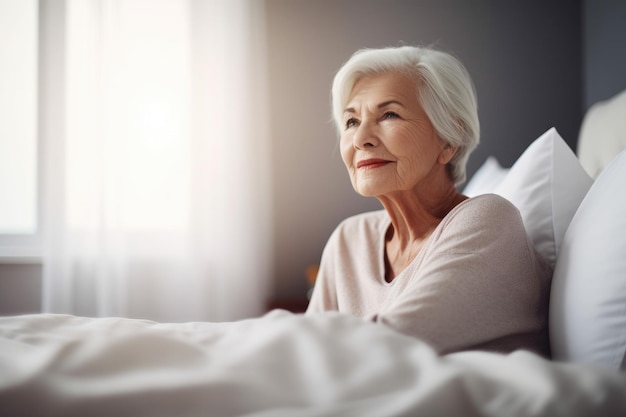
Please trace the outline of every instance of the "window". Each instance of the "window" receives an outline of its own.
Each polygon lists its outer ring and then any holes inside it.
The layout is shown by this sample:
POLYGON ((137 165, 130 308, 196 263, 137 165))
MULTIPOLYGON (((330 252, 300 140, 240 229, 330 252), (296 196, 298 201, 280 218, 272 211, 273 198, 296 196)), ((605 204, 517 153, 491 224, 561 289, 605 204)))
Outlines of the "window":
POLYGON ((37 109, 38 45, 38 2, 34 0, 1 0, 0 5, 0 84, 0 152, 0 258, 34 256, 33 243, 38 233, 38 178, 37 157, 38 113, 37 109))

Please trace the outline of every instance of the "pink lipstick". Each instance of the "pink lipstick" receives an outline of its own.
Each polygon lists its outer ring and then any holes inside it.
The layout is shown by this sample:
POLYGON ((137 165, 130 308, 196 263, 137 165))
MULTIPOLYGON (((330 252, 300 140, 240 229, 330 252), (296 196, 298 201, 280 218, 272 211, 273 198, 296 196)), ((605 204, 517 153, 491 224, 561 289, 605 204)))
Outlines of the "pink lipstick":
POLYGON ((374 158, 372 159, 368 159, 359 161, 357 164, 357 168, 360 169, 360 168, 371 169, 378 168, 390 163, 390 161, 381 159, 374 158))

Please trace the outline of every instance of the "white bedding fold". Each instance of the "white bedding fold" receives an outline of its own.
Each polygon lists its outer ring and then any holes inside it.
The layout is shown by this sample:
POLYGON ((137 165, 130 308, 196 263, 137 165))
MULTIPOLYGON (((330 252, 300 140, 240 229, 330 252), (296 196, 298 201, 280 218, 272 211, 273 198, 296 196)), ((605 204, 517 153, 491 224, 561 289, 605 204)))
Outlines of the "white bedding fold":
POLYGON ((0 416, 255 416, 467 416, 626 416, 626 374, 579 365, 554 363, 522 350, 509 355, 472 352, 438 356, 427 344, 399 334, 384 326, 337 313, 304 316, 275 311, 261 318, 229 323, 160 324, 148 321, 116 318, 98 319, 59 315, 37 315, 0 318, 0 416))

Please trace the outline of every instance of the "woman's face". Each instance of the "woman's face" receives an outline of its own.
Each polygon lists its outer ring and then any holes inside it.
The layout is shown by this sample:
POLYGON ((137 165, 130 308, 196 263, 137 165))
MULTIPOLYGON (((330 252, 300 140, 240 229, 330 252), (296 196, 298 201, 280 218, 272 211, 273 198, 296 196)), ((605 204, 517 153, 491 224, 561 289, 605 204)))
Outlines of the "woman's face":
POLYGON ((381 196, 404 191, 414 190, 419 192, 420 186, 427 185, 436 179, 440 182, 443 176, 448 176, 445 166, 454 153, 454 149, 449 147, 437 136, 433 127, 418 100, 416 83, 400 73, 392 72, 365 76, 356 83, 352 91, 343 115, 343 124, 340 145, 342 158, 348 170, 354 189, 360 194, 366 196, 381 196))

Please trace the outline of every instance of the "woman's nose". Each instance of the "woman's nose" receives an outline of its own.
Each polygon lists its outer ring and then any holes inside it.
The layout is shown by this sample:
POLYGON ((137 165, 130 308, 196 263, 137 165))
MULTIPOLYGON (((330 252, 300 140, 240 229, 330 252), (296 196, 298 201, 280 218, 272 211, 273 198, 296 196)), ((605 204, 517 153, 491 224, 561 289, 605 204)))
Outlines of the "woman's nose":
POLYGON ((377 146, 379 142, 376 129, 370 122, 362 122, 358 127, 353 137, 353 145, 356 149, 360 149, 377 146))

